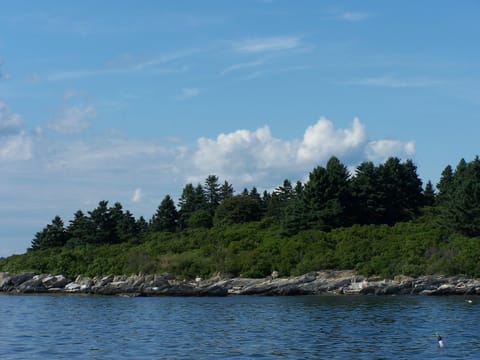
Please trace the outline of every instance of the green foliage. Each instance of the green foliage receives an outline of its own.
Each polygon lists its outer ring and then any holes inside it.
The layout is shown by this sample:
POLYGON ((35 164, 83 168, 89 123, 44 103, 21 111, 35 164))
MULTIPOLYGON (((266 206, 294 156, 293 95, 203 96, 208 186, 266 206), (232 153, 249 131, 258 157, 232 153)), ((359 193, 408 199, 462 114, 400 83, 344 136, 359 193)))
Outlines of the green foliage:
POLYGON ((453 232, 465 235, 465 236, 474 237, 480 236, 480 160, 477 156, 473 161, 468 163, 463 159, 460 160, 453 175, 447 193, 444 192, 441 205, 443 212, 442 224, 447 228, 453 232))
POLYGON ((254 221, 258 221, 261 216, 259 202, 248 195, 238 195, 229 197, 222 202, 217 208, 214 216, 213 223, 216 226, 227 224, 236 224, 254 221))
POLYGON ((142 216, 137 220, 117 202, 110 208, 107 201, 100 201, 97 207, 86 214, 79 210, 66 228, 58 215, 41 231, 36 234, 27 253, 0 259, 0 271, 18 272, 61 273, 71 277, 80 274, 90 276, 108 274, 160 273, 169 272, 181 277, 209 276, 219 272, 238 276, 264 277, 275 270, 286 276, 328 269, 354 269, 363 274, 390 277, 400 274, 416 276, 424 274, 442 273, 448 275, 461 274, 480 277, 480 161, 478 157, 468 163, 462 159, 453 172, 451 166, 444 169, 436 194, 430 181, 423 190, 413 162, 392 158, 377 166, 369 162, 360 165, 353 176, 349 176, 345 166, 336 158, 331 158, 325 168, 319 166, 311 171, 307 184, 297 182, 295 186, 287 179, 271 193, 265 191, 261 197, 255 187, 238 195, 233 195, 233 187, 227 182, 220 186, 216 176, 210 175, 203 186, 186 185, 179 200, 179 212, 170 196, 165 196, 149 224, 142 216))

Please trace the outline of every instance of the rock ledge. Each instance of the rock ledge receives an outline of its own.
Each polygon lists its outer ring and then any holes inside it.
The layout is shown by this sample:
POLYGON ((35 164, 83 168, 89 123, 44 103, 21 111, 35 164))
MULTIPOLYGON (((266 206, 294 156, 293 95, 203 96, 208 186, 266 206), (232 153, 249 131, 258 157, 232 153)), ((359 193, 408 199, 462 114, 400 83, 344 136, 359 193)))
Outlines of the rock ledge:
POLYGON ((321 294, 344 295, 394 295, 409 294, 432 295, 480 295, 480 279, 469 279, 460 277, 426 276, 415 278, 400 276, 390 279, 386 279, 375 277, 364 277, 356 274, 352 271, 320 271, 306 274, 301 276, 284 278, 277 275, 261 279, 217 277, 205 280, 198 278, 191 282, 179 281, 169 275, 148 275, 116 276, 112 275, 89 278, 80 275, 73 280, 61 275, 25 273, 15 274, 0 272, 0 292, 15 294, 42 293, 63 293, 132 296, 226 296, 230 294, 237 295, 312 295, 321 294))

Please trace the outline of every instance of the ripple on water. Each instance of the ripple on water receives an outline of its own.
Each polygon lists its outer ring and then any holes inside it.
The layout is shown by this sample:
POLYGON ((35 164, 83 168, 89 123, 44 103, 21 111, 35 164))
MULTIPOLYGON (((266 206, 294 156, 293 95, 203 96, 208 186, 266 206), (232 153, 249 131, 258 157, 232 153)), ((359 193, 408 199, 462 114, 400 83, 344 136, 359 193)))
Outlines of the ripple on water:
POLYGON ((467 304, 461 297, 378 297, 368 296, 339 297, 317 296, 295 297, 249 297, 235 296, 224 298, 136 298, 61 296, 0 296, 0 304, 3 310, 0 329, 0 359, 230 359, 448 359, 480 359, 478 323, 480 316, 480 303, 467 304), (438 349, 435 333, 442 333, 445 343, 444 349, 438 349))

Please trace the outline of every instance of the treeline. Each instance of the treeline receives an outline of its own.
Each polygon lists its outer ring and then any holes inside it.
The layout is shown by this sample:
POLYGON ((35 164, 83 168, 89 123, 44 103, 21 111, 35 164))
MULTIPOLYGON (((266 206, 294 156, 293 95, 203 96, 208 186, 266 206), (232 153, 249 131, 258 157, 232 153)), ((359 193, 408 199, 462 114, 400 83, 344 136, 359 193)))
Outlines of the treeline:
POLYGON ((220 183, 218 176, 212 175, 207 177, 204 184, 188 184, 183 188, 177 207, 170 195, 166 195, 158 207, 156 212, 148 222, 142 216, 138 220, 128 211, 124 211, 120 203, 116 203, 110 208, 107 201, 101 201, 95 209, 85 214, 79 209, 67 227, 58 215, 41 231, 36 234, 31 245, 32 250, 69 245, 71 247, 88 244, 112 244, 141 239, 146 233, 159 232, 176 232, 188 229, 203 228, 256 221, 269 218, 274 222, 282 225, 283 235, 290 236, 304 230, 313 229, 326 230, 358 224, 391 224, 412 219, 422 206, 432 203, 434 195, 431 184, 424 190, 412 161, 401 162, 398 158, 390 158, 383 164, 376 166, 369 161, 360 165, 351 177, 345 165, 333 156, 324 167, 318 166, 312 170, 305 185, 299 181, 294 184, 287 179, 271 193, 265 191, 261 195, 254 186, 251 190, 245 189, 239 194, 235 194, 233 186, 226 181, 220 183))
POLYGON ((109 206, 108 201, 101 201, 95 209, 86 213, 78 210, 67 226, 59 216, 35 235, 28 253, 0 260, 0 270, 7 271, 25 270, 95 275, 109 273, 170 272, 184 276, 209 275, 220 271, 243 276, 264 276, 275 270, 288 275, 323 269, 355 269, 363 273, 390 276, 398 274, 419 275, 427 273, 464 274, 479 276, 480 237, 480 161, 477 156, 470 163, 462 159, 455 168, 446 166, 435 189, 430 181, 423 187, 413 162, 391 158, 378 165, 365 161, 351 174, 337 158, 332 157, 324 167, 318 166, 313 169, 305 183, 286 180, 272 192, 259 193, 255 187, 235 194, 232 185, 214 175, 208 176, 203 184, 186 184, 176 205, 170 195, 166 195, 150 219, 136 218, 119 203, 109 206))

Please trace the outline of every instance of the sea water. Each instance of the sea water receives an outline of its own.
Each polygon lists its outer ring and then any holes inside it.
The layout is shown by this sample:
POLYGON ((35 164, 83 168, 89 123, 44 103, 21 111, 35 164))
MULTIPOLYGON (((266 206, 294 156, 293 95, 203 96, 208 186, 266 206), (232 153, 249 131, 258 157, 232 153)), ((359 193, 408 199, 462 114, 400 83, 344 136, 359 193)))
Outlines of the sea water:
POLYGON ((0 295, 0 359, 249 359, 480 359, 480 297, 372 296, 308 296, 286 297, 231 296, 222 298, 193 298, 171 297, 135 298, 51 295, 23 296, 0 295), (443 336, 445 347, 439 348, 435 334, 443 336))

